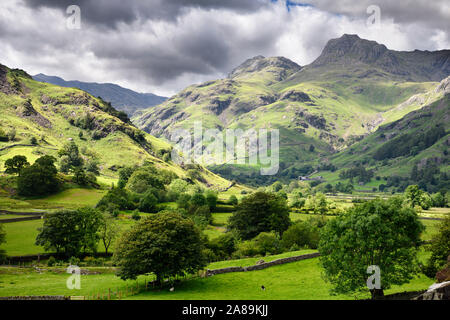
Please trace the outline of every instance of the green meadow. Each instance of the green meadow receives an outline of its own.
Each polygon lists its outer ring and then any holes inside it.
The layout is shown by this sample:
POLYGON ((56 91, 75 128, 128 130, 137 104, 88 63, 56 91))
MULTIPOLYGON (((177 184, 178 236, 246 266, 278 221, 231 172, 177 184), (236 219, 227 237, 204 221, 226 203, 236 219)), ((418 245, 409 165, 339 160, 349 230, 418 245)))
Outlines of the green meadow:
MULTIPOLYGON (((175 289, 172 293, 168 288, 143 290, 145 281, 151 281, 153 277, 140 276, 137 281, 123 281, 114 275, 113 270, 104 268, 94 268, 90 271, 96 271, 100 274, 81 276, 81 290, 69 290, 66 286, 68 275, 59 269, 52 269, 39 273, 31 269, 22 268, 16 269, 0 268, 0 296, 29 295, 82 295, 89 296, 103 294, 105 299, 109 289, 113 292, 117 290, 124 292, 128 288, 139 286, 141 292, 122 298, 137 300, 259 300, 349 300, 370 298, 368 293, 361 293, 350 295, 334 295, 330 293, 331 285, 323 280, 318 258, 315 258, 281 265, 257 271, 222 274, 206 278, 196 277, 190 277, 174 285, 175 289), (262 285, 266 287, 265 291, 260 290, 262 285)), ((395 286, 387 290, 385 294, 390 294, 408 291, 426 290, 434 281, 420 274, 405 285, 395 286)), ((253 264, 261 258, 254 258, 213 263, 208 266, 209 269, 220 268, 230 266, 247 266, 253 264)), ((271 261, 278 258, 314 252, 310 249, 273 256, 264 257, 264 261, 271 261)), ((427 254, 423 252, 419 255, 421 260, 425 259, 427 254)))

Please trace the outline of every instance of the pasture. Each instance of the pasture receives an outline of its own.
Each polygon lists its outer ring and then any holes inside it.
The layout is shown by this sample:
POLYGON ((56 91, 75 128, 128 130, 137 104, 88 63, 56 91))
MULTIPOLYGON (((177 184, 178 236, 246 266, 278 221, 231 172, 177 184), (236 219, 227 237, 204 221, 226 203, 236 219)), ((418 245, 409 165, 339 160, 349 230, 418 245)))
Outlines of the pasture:
MULTIPOLYGON (((114 275, 113 270, 104 268, 92 268, 91 271, 97 271, 99 274, 81 275, 81 290, 69 290, 66 286, 68 275, 60 269, 46 270, 39 272, 25 268, 13 269, 4 267, 0 269, 0 296, 31 295, 94 295, 103 293, 105 298, 108 289, 125 291, 127 288, 140 286, 140 293, 125 297, 125 299, 138 300, 252 300, 257 299, 274 300, 278 299, 295 300, 348 300, 369 298, 369 293, 362 293, 350 295, 334 295, 330 293, 331 286, 322 279, 320 266, 317 258, 280 265, 257 271, 231 273, 212 276, 207 278, 191 277, 175 285, 175 290, 171 293, 168 287, 157 289, 144 290, 144 280, 152 281, 154 277, 139 277, 137 281, 123 281, 114 275), (266 287, 265 291, 261 290, 262 284, 266 287)), ((388 294, 409 291, 425 290, 434 280, 421 275, 412 280, 407 284, 400 286, 395 286, 385 292, 388 294)), ((262 258, 245 259, 213 263, 208 266, 209 269, 230 266, 247 266, 262 258)), ((304 250, 275 256, 264 257, 265 262, 283 257, 308 253, 312 250, 304 250)), ((419 257, 423 262, 427 255, 422 252, 419 257)))

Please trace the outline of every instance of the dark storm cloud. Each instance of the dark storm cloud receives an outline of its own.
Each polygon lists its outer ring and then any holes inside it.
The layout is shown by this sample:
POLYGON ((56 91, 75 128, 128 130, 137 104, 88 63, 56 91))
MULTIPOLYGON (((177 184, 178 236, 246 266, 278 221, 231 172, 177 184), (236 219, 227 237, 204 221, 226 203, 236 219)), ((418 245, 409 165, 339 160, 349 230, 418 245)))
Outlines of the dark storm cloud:
POLYGON ((362 37, 380 42, 395 50, 432 50, 448 48, 448 28, 444 28, 449 12, 445 1, 437 0, 428 5, 422 0, 391 3, 383 0, 377 0, 382 16, 381 31, 368 29, 366 25, 367 14, 366 10, 373 0, 348 1, 314 0, 303 0, 310 6, 286 6, 285 0, 128 0, 0 0, 0 40, 2 47, 0 54, 0 62, 36 73, 41 72, 64 77, 68 80, 114 82, 142 91, 152 91, 166 95, 173 93, 191 84, 222 77, 245 60, 256 55, 273 56, 284 56, 302 65, 312 62, 317 57, 328 40, 340 36, 344 33, 357 33, 362 37), (74 3, 81 7, 81 30, 69 30, 66 26, 66 8, 74 3))
POLYGON ((79 5, 83 13, 83 18, 88 22, 94 25, 98 25, 110 27, 116 27, 118 23, 122 22, 128 24, 132 23, 140 19, 163 20, 175 21, 177 17, 183 14, 189 9, 196 8, 200 8, 208 10, 215 9, 228 9, 237 12, 251 12, 257 10, 270 4, 267 0, 150 0, 146 1, 138 0, 129 0, 127 1, 119 0, 24 0, 27 5, 32 8, 56 8, 65 11, 68 6, 74 4, 79 5))
POLYGON ((197 12, 186 18, 180 19, 176 25, 170 24, 164 26, 164 32, 160 33, 156 31, 154 36, 150 31, 146 36, 146 41, 139 41, 140 37, 133 38, 134 35, 122 37, 112 32, 92 44, 91 49, 99 59, 106 59, 111 63, 111 67, 128 69, 132 68, 141 73, 145 70, 149 81, 158 82, 164 82, 186 73, 206 75, 226 73, 249 57, 261 53, 267 52, 267 48, 272 46, 279 34, 278 27, 268 29, 267 24, 259 26, 258 31, 265 31, 254 34, 243 34, 241 29, 232 21, 226 21, 217 16, 211 16, 201 12, 197 12))

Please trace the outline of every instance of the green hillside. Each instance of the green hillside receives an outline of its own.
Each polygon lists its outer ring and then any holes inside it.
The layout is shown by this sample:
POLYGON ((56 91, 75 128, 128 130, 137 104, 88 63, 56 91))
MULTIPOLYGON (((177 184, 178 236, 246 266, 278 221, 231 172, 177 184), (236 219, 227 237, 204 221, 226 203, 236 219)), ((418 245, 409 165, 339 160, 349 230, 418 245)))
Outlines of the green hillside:
POLYGON ((326 176, 329 181, 338 180, 339 173, 353 167, 362 166, 368 170, 372 170, 375 176, 383 177, 372 187, 383 184, 401 192, 409 184, 418 184, 424 189, 434 192, 448 188, 449 157, 450 131, 449 119, 450 115, 450 78, 446 78, 436 89, 446 93, 444 97, 418 110, 410 112, 404 117, 396 121, 382 126, 375 132, 339 154, 333 156, 328 160, 338 169, 335 173, 327 172, 320 172, 316 174, 326 176))
MULTIPOLYGON (((216 128, 221 130, 229 128, 252 129, 280 129, 280 169, 278 177, 294 178, 314 171, 307 164, 318 159, 326 159, 336 153, 345 149, 376 130, 380 125, 396 121, 412 111, 443 97, 443 92, 434 90, 441 80, 450 73, 446 60, 450 54, 449 50, 434 52, 398 52, 389 50, 384 46, 349 34, 337 39, 330 40, 320 57, 310 65, 302 67, 283 57, 266 58, 258 56, 248 60, 231 72, 228 78, 190 86, 161 105, 139 113, 132 119, 138 127, 156 136, 169 139, 173 130, 179 128, 192 129, 195 121, 202 121, 203 128, 216 128)), ((226 164, 210 167, 228 178, 244 179, 251 176, 251 172, 246 173, 239 167, 226 164)), ((274 182, 276 177, 267 177, 259 182, 274 182)))
MULTIPOLYGON (((98 160, 101 174, 100 180, 109 184, 116 179, 118 170, 122 167, 137 164, 141 164, 145 161, 152 162, 158 167, 167 169, 174 172, 181 177, 186 177, 186 170, 175 164, 167 156, 163 162, 163 155, 171 152, 171 146, 167 143, 148 134, 136 128, 130 121, 125 113, 117 111, 108 103, 99 98, 94 97, 79 89, 67 88, 35 81, 28 74, 21 70, 12 70, 0 64, 0 151, 0 171, 3 171, 4 161, 16 155, 25 155, 31 163, 43 155, 56 155, 59 149, 68 142, 73 141, 79 146, 83 158, 98 160)), ((222 189, 230 185, 228 181, 200 167, 200 176, 214 188, 222 189)))

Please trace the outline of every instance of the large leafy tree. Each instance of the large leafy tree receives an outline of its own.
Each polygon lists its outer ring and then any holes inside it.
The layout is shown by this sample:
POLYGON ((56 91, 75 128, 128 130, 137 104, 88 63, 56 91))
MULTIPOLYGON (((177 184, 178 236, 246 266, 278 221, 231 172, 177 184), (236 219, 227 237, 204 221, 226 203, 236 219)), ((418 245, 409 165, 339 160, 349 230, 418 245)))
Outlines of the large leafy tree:
POLYGON ((289 216, 289 210, 285 199, 282 197, 272 193, 260 192, 256 192, 242 199, 241 203, 236 206, 236 212, 229 218, 229 225, 230 229, 235 230, 242 239, 247 240, 253 238, 262 232, 266 232, 275 231, 280 235, 288 228, 291 223, 289 216))
POLYGON ((419 187, 418 185, 409 185, 405 191, 405 196, 406 198, 410 203, 412 207, 419 206, 420 206, 422 200, 423 192, 419 187))
POLYGON ((54 164, 56 160, 53 156, 44 156, 36 160, 34 164, 21 170, 21 173, 17 180, 19 194, 25 196, 37 196, 49 194, 57 191, 59 186, 59 182, 57 178, 57 170, 54 164))
POLYGON ((76 256, 87 249, 89 249, 95 253, 99 236, 97 233, 102 221, 102 217, 100 212, 91 208, 84 208, 74 211, 63 210, 51 213, 45 215, 43 227, 39 229, 39 233, 36 239, 36 244, 44 247, 46 251, 55 250, 59 254, 63 254, 68 257, 76 256))
POLYGON ((118 275, 123 279, 135 279, 140 275, 154 273, 157 277, 157 281, 160 282, 164 279, 187 273, 193 273, 200 270, 206 266, 205 259, 203 253, 203 242, 199 231, 190 219, 186 219, 176 212, 164 212, 141 220, 129 230, 125 232, 118 241, 114 251, 114 261, 119 267, 118 275))
POLYGON ((373 299, 383 295, 383 290, 388 288, 392 285, 398 285, 408 282, 414 275, 418 269, 418 265, 416 257, 417 250, 420 243, 420 235, 424 228, 415 210, 409 206, 405 206, 401 198, 392 198, 388 200, 377 199, 367 202, 350 209, 344 214, 330 220, 322 230, 320 239, 319 248, 321 255, 320 260, 324 270, 325 276, 334 286, 334 293, 348 293, 366 289, 368 276, 367 268, 374 265, 379 266, 381 273, 381 288, 370 289, 373 299))
POLYGON ((8 174, 18 174, 20 175, 21 170, 26 167, 30 165, 25 156, 19 155, 17 155, 12 158, 5 161, 5 165, 6 171, 4 171, 8 174))

